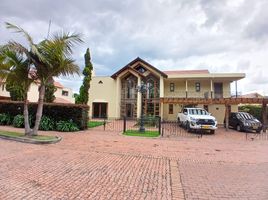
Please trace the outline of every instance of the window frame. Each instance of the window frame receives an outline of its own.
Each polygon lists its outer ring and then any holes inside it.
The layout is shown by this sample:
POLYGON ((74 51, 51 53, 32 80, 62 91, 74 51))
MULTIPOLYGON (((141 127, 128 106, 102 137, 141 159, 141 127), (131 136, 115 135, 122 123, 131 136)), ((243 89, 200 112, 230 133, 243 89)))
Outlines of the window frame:
POLYGON ((174 92, 175 90, 175 84, 174 83, 170 83, 170 92, 174 92))
POLYGON ((173 104, 169 104, 168 109, 169 114, 174 114, 174 105, 173 104))
POLYGON ((195 85, 195 90, 196 92, 200 92, 201 90, 201 83, 200 82, 196 82, 195 85))

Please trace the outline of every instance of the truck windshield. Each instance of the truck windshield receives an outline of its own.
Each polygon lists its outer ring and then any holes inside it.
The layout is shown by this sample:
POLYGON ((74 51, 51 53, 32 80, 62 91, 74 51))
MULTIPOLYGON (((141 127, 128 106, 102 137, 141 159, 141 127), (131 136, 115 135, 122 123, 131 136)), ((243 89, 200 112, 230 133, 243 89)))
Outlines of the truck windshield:
POLYGON ((202 109, 189 109, 189 114, 194 115, 208 115, 207 111, 206 111, 202 109))

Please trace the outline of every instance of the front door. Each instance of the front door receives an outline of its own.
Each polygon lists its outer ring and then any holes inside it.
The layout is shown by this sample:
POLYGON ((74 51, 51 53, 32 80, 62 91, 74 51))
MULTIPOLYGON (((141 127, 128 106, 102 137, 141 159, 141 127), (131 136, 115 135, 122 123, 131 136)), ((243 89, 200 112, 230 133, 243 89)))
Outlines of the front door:
POLYGON ((108 103, 93 103, 93 118, 107 118, 107 109, 108 103))
POLYGON ((214 83, 214 98, 223 98, 223 83, 214 83))
POLYGON ((133 118, 134 105, 132 104, 126 104, 126 117, 129 118, 133 118))

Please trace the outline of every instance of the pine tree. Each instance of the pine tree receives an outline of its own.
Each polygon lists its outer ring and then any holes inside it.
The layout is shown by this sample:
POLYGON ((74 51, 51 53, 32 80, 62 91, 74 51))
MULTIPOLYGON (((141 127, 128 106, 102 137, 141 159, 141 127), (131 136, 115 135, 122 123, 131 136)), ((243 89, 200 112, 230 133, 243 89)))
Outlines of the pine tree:
POLYGON ((92 74, 93 66, 91 62, 91 60, 89 48, 88 47, 84 56, 85 62, 85 67, 83 71, 84 79, 83 78, 83 83, 80 88, 79 93, 79 95, 75 98, 76 104, 87 104, 88 102, 88 98, 89 96, 88 91, 90 87, 90 83, 92 74))

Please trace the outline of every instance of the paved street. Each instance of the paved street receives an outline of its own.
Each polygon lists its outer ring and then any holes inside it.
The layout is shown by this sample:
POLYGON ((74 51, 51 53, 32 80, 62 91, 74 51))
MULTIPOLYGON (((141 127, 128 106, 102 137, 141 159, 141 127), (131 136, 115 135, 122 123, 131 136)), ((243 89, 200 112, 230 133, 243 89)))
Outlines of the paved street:
MULTIPOLYGON (((60 143, 47 145, 36 145, 19 143, 0 139, 0 199, 257 199, 268 199, 268 140, 246 140, 243 134, 231 131, 224 133, 223 129, 218 130, 216 135, 207 135, 202 138, 192 137, 169 137, 153 139, 123 136, 117 132, 93 130, 83 132, 73 133, 60 133, 52 132, 48 134, 58 134, 64 138, 60 143)), ((1 130, 11 130, 7 127, 0 127, 1 130)))

